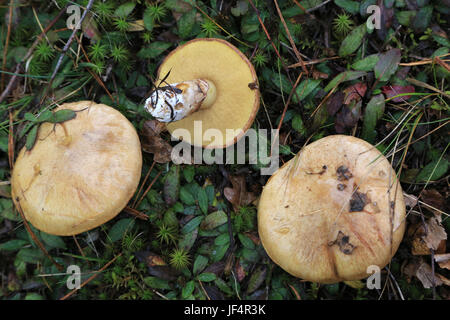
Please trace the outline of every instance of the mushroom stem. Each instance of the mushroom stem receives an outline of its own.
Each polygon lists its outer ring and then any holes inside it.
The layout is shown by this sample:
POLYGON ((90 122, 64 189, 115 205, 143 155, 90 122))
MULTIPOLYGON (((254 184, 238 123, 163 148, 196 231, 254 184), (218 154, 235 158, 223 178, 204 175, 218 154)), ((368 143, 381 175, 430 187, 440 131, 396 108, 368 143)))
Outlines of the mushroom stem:
POLYGON ((216 87, 212 81, 204 79, 195 79, 167 85, 163 87, 159 87, 151 93, 149 98, 146 100, 145 105, 146 110, 160 122, 171 122, 180 120, 195 112, 200 109, 205 109, 212 106, 216 99, 216 87))

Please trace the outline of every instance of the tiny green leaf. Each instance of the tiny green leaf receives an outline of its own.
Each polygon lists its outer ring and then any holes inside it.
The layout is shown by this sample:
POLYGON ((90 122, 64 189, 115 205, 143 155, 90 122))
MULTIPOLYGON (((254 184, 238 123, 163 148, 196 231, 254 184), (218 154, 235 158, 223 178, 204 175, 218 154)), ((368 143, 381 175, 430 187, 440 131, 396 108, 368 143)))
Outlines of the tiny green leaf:
POLYGON ((363 39, 367 32, 366 24, 362 24, 351 31, 343 41, 339 49, 339 56, 343 57, 351 54, 357 50, 360 46, 362 43, 363 39))
POLYGON ((124 18, 128 16, 134 10, 136 3, 132 2, 128 2, 121 5, 115 10, 114 15, 120 18, 124 18))
POLYGON ((202 255, 198 255, 196 259, 195 260, 193 267, 193 272, 194 274, 198 274, 200 272, 207 266, 208 262, 208 258, 202 255))
POLYGON ((210 282, 216 280, 216 275, 213 273, 203 273, 199 275, 198 275, 197 279, 200 281, 205 282, 210 282))
POLYGON ((362 139, 363 139, 371 143, 373 143, 375 139, 376 135, 375 127, 378 120, 381 119, 385 109, 385 99, 382 93, 378 95, 373 97, 369 102, 366 107, 364 115, 364 119, 362 131, 362 139))
POLYGON ((59 110, 53 113, 53 115, 49 120, 48 118, 48 122, 55 123, 61 123, 75 118, 76 117, 76 113, 74 110, 68 109, 61 109, 63 110, 59 110))
POLYGON ((109 231, 108 235, 109 239, 113 242, 115 242, 122 239, 126 232, 132 229, 135 223, 135 220, 131 218, 124 218, 126 219, 122 219, 115 223, 109 231))
POLYGON ((192 219, 183 227, 181 231, 185 234, 190 232, 194 230, 199 226, 201 222, 204 218, 203 216, 199 216, 192 219))
POLYGON ((29 132, 27 136, 26 143, 26 148, 28 151, 32 149, 36 141, 38 129, 39 126, 38 125, 34 125, 29 132))
POLYGON ((207 216, 206 217, 202 222, 200 226, 202 230, 211 230, 221 225, 225 224, 228 220, 227 214, 223 211, 220 210, 212 213, 207 216))
POLYGON ((396 71, 400 62, 401 57, 401 53, 400 49, 392 49, 380 55, 379 60, 376 64, 374 68, 375 76, 380 81, 387 81, 396 71))
POLYGON ((442 158, 435 160, 426 165, 419 173, 416 178, 417 183, 418 182, 422 182, 433 181, 438 179, 445 175, 448 170, 449 165, 449 161, 443 158, 442 158))
POLYGON ((359 60, 352 64, 352 68, 359 71, 368 71, 366 72, 373 70, 373 69, 379 60, 379 55, 377 54, 372 54, 360 60, 359 60))

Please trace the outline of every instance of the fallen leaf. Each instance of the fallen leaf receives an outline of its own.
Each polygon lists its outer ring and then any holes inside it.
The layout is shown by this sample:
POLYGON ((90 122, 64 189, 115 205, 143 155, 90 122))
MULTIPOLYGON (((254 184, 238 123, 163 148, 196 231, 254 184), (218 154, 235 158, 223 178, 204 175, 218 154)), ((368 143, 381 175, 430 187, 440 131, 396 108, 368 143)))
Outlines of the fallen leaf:
POLYGON ((356 101, 356 102, 360 101, 365 94, 367 89, 367 84, 363 82, 359 82, 344 89, 343 92, 345 93, 344 104, 349 105, 352 101, 356 101))
POLYGON ((447 239, 447 235, 445 229, 435 217, 432 217, 426 222, 427 226, 427 233, 425 237, 424 236, 424 240, 429 248, 434 250, 438 249, 442 241, 444 241, 447 239))
POLYGON ((345 105, 337 115, 335 123, 335 129, 337 133, 345 133, 346 129, 350 129, 354 127, 357 123, 359 119, 361 114, 361 110, 362 100, 359 101, 350 105, 345 105))
POLYGON ((334 116, 340 109, 342 107, 345 95, 343 92, 339 91, 340 92, 333 93, 326 103, 328 113, 330 116, 334 116))
POLYGON ((154 161, 158 163, 166 163, 171 161, 171 155, 172 147, 170 144, 160 137, 160 135, 166 128, 164 124, 156 120, 149 120, 144 122, 142 134, 143 137, 142 148, 144 152, 150 153, 154 154, 154 161))
POLYGON ((404 193, 404 197, 405 205, 410 208, 412 209, 413 208, 417 205, 418 201, 418 198, 416 196, 404 193))
POLYGON ((387 81, 396 71, 400 62, 401 58, 401 53, 400 49, 392 49, 380 55, 379 61, 377 63, 374 68, 376 78, 380 81, 387 81))
POLYGON ((151 252, 147 251, 141 251, 135 253, 136 258, 141 262, 145 263, 147 265, 149 274, 152 276, 167 280, 175 280, 177 276, 177 271, 166 264, 163 258, 151 252))
POLYGON ((248 282, 247 291, 246 289, 247 294, 250 294, 260 287, 263 282, 265 281, 267 273, 267 269, 265 266, 261 266, 257 268, 257 269, 253 271, 248 282))
POLYGON ((430 249, 433 249, 437 254, 444 253, 446 249, 446 241, 447 235, 444 228, 441 225, 438 219, 433 217, 426 221, 426 230, 424 225, 421 221, 411 225, 408 229, 408 233, 412 240, 411 246, 413 255, 430 255, 431 253, 430 249))
POLYGON ((390 101, 397 103, 403 102, 408 100, 412 96, 410 95, 396 97, 394 96, 396 96, 400 94, 415 93, 415 89, 414 86, 410 85, 405 86, 399 85, 391 85, 387 86, 383 86, 382 89, 383 93, 386 95, 387 99, 389 99, 393 97, 395 97, 395 98, 391 99, 390 101))
POLYGON ((215 262, 208 266, 203 272, 204 273, 212 273, 219 277, 223 274, 225 267, 225 262, 223 261, 217 261, 219 262, 215 262))
POLYGON ((434 284, 434 286, 439 286, 443 283, 439 277, 435 273, 433 278, 433 273, 432 269, 430 265, 424 262, 422 262, 419 266, 416 272, 416 276, 422 283, 425 289, 426 288, 432 288, 434 284))
POLYGON ((438 209, 439 209, 443 210, 445 206, 445 200, 444 196, 439 193, 436 189, 431 189, 429 190, 423 190, 422 193, 421 199, 427 204, 438 209))
POLYGON ((245 177, 241 176, 230 176, 229 178, 232 184, 232 188, 228 187, 224 188, 224 195, 229 202, 232 203, 234 210, 237 212, 241 206, 245 206, 251 204, 258 197, 253 193, 247 191, 245 177))
POLYGON ((446 253, 444 254, 435 254, 434 257, 435 260, 441 268, 450 270, 450 253, 446 253))
POLYGON ((235 274, 238 282, 240 282, 245 278, 246 274, 246 273, 239 260, 236 261, 235 270, 235 274))
POLYGON ((403 270, 404 274, 409 278, 409 282, 412 277, 416 277, 422 284, 424 288, 428 289, 434 287, 439 286, 443 284, 448 285, 450 284, 450 280, 443 276, 435 272, 433 278, 433 271, 430 265, 421 259, 416 258, 407 264, 403 270))

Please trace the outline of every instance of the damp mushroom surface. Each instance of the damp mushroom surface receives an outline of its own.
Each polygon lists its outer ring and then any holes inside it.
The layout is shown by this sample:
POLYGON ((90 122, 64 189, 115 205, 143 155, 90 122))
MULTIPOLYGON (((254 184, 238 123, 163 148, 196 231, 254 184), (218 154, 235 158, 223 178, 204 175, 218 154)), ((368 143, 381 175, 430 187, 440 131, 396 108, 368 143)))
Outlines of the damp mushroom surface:
POLYGON ((245 55, 237 48, 225 40, 219 39, 195 39, 177 48, 168 55, 162 63, 158 71, 157 82, 158 86, 150 95, 145 104, 145 108, 159 121, 168 123, 167 128, 174 138, 185 141, 191 145, 208 148, 224 148, 233 144, 245 134, 252 124, 259 108, 260 103, 258 82, 254 68, 245 55))
POLYGON ((44 123, 40 126, 35 145, 30 151, 24 148, 20 151, 12 173, 12 197, 17 208, 23 212, 27 220, 35 227, 47 233, 57 235, 75 235, 94 228, 113 218, 125 207, 137 188, 141 174, 142 158, 139 138, 133 125, 118 111, 108 106, 90 101, 82 101, 62 105, 54 111, 69 109, 76 111, 76 118, 58 124, 44 123))
POLYGON ((369 266, 376 266, 381 269, 387 265, 398 248, 405 230, 405 206, 401 187, 389 162, 375 147, 363 140, 351 136, 336 135, 323 138, 304 147, 297 155, 278 170, 269 180, 263 190, 258 207, 258 230, 263 245, 270 258, 284 270, 297 277, 320 283, 332 283, 363 279, 371 275, 369 266))

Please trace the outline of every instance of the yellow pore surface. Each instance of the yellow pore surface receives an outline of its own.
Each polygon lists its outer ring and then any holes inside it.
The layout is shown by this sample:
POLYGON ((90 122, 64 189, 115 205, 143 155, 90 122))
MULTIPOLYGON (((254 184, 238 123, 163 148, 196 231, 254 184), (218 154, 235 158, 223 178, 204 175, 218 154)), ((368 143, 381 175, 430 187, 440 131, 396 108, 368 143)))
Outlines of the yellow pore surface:
POLYGON ((209 108, 200 110, 179 121, 168 124, 168 129, 176 138, 181 139, 193 145, 211 148, 223 148, 236 142, 247 130, 253 122, 259 107, 259 91, 251 85, 257 83, 257 78, 253 67, 246 57, 236 48, 224 40, 216 39, 196 39, 174 50, 163 62, 158 73, 159 79, 163 78, 171 71, 166 83, 175 83, 199 78, 212 81, 217 90, 215 103, 209 108), (195 121, 200 121, 197 125, 197 131, 195 132, 194 125, 195 121), (174 131, 177 129, 185 129, 185 131, 174 131))

